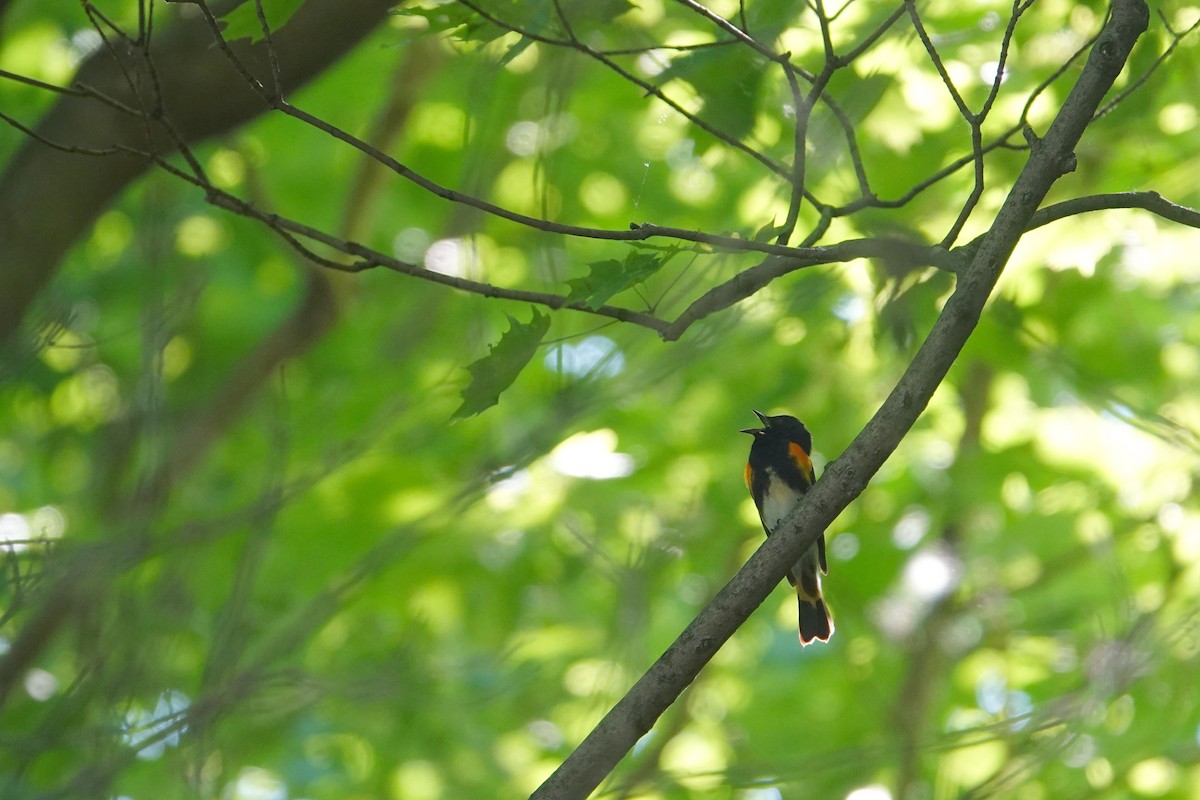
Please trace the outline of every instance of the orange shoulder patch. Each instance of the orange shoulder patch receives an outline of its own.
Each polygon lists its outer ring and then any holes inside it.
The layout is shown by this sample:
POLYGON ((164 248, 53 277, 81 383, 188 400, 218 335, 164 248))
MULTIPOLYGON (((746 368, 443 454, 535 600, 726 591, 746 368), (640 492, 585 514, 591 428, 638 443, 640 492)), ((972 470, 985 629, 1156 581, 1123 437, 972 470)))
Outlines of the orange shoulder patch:
POLYGON ((810 485, 815 482, 815 478, 813 466, 809 456, 798 443, 792 441, 789 445, 789 452, 793 460, 807 479, 810 485))
POLYGON ((747 488, 752 490, 753 471, 749 462, 747 462, 744 472, 744 480, 747 488))

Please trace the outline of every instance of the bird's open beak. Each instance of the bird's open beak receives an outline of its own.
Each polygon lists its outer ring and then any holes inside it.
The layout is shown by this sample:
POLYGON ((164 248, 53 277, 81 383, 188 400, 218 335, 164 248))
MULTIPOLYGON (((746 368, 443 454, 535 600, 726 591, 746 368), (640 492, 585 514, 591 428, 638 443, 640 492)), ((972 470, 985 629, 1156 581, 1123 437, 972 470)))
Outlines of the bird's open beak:
POLYGON ((764 426, 763 428, 757 428, 741 429, 740 432, 752 435, 758 435, 765 432, 767 424, 767 418, 761 413, 756 410, 752 411, 760 420, 764 426))

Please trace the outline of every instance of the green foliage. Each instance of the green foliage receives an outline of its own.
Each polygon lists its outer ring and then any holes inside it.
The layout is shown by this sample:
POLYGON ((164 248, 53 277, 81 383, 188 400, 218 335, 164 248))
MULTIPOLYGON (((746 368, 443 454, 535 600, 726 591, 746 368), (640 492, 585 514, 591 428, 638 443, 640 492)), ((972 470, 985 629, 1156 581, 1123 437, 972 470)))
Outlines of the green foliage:
MULTIPOLYGON (((206 205, 202 193, 156 171, 122 194, 73 251, 27 327, 47 340, 0 382, 0 649, 9 652, 54 609, 42 587, 69 588, 80 596, 0 708, 0 796, 387 798, 391 800, 527 797, 763 541, 741 476, 754 409, 799 414, 814 432, 818 472, 847 447, 895 384, 956 284, 953 274, 891 258, 820 265, 787 274, 665 344, 654 331, 573 309, 554 310, 474 295, 397 272, 316 273, 260 225, 206 205), (321 336, 260 367, 277 331, 294 343, 313 329, 284 327, 318 284, 340 316, 321 336)), ((796 644, 794 594, 780 586, 614 773, 603 796, 657 798, 885 797, 1008 797, 1191 798, 1197 784, 1200 567, 1200 316, 1195 231, 1132 209, 1079 215, 1026 234, 962 356, 909 437, 829 531, 830 573, 824 582, 838 630, 828 647, 796 644)), ((356 135, 405 119, 386 153, 443 185, 548 221, 626 231, 633 221, 773 242, 789 212, 794 104, 782 74, 682 3, 490 3, 483 8, 527 32, 563 39, 562 7, 580 40, 714 128, 709 134, 590 55, 533 42, 456 4, 404 5, 390 23, 289 101, 356 135), (784 175, 733 145, 747 142, 784 175)), ((363 244, 465 279, 671 319, 698 297, 762 262, 761 253, 652 241, 663 250, 530 229, 433 196, 395 174, 356 182, 362 154, 276 114, 195 150, 217 186, 321 230, 338 231, 349 216, 363 244)), ((904 19, 826 89, 853 125, 858 166, 838 115, 819 103, 811 119, 806 188, 831 207, 872 195, 888 203, 827 217, 804 201, 791 244, 822 228, 817 245, 876 235, 940 242, 975 183, 971 168, 925 183, 970 149, 969 130, 904 19)), ((1187 36, 1160 69, 1090 128, 1052 199, 1145 188, 1197 207, 1196 42, 1187 36)), ((1042 133, 1079 70, 1056 71, 1104 20, 1100 3, 1037 2, 1022 16, 987 137, 1018 122, 1028 93, 1049 80, 1028 121, 1042 133)), ((1011 3, 916 3, 971 108, 983 99, 1011 3)), ((84 24, 58 4, 17 3, 7 13, 0 67, 69 86, 84 24)), ((814 4, 776 1, 709 4, 814 75, 826 59, 814 4)), ((988 153, 981 198, 956 245, 985 231, 1025 157, 1021 135, 988 153)), ((828 9, 839 54, 859 44, 898 4, 862 1, 828 9)), ((31 125, 53 100, 29 85, 0 82, 0 108, 31 125)), ((1117 91, 1131 88, 1172 39, 1157 19, 1117 91)), ((1162 17, 1183 32, 1194 12, 1167 2, 1162 17)), ((2 128, 0 156, 11 157, 26 137, 2 128)), ((252 2, 241 4, 241 32, 258 37, 252 2)), ((111 10, 121 25, 136 25, 136 4, 111 10)))

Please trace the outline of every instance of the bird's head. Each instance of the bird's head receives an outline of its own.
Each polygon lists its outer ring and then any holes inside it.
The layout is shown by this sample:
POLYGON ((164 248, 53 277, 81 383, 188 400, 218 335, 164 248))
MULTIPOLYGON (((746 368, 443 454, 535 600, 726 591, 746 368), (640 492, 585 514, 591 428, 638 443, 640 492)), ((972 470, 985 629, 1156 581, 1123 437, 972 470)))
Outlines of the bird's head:
POLYGON ((789 415, 768 416, 756 410, 752 412, 758 417, 763 427, 742 429, 741 432, 749 434, 757 438, 772 438, 776 437, 791 442, 795 442, 801 445, 805 452, 811 454, 812 446, 812 436, 806 426, 797 418, 789 415))

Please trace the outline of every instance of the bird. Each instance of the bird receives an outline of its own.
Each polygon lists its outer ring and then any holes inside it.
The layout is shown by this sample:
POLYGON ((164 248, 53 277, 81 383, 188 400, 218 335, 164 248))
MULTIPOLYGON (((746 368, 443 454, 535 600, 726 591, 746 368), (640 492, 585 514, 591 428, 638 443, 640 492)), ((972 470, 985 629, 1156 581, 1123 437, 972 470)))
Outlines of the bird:
MULTIPOLYGON (((813 438, 807 427, 798 418, 788 415, 768 416, 754 410, 763 427, 740 430, 753 437, 745 473, 745 481, 756 507, 766 535, 771 535, 816 480, 811 458, 813 438)), ((824 537, 823 533, 787 573, 787 579, 796 590, 799 608, 799 640, 804 647, 815 641, 827 642, 834 631, 834 625, 823 596, 820 575, 828 572, 824 537)))

